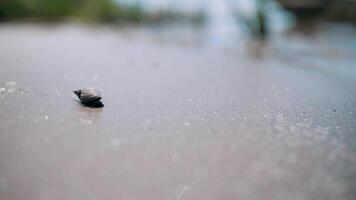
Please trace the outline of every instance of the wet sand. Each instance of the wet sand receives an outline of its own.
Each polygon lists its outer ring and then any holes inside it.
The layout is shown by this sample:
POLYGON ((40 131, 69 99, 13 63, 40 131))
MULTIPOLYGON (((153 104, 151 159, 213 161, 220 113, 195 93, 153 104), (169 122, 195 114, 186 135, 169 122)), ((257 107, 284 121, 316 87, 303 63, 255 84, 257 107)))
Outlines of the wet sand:
POLYGON ((355 46, 351 43, 347 46, 320 36, 310 40, 296 35, 281 43, 271 42, 266 46, 262 56, 257 58, 247 52, 247 47, 226 48, 180 41, 134 29, 91 28, 73 25, 51 26, 16 24, 2 24, 0 31, 0 200, 76 200, 81 199, 174 200, 202 199, 206 200, 267 199, 324 199, 356 199, 356 148, 355 144, 356 122, 356 71, 355 46), (101 91, 105 107, 94 109, 82 107, 72 91, 92 85, 101 91))

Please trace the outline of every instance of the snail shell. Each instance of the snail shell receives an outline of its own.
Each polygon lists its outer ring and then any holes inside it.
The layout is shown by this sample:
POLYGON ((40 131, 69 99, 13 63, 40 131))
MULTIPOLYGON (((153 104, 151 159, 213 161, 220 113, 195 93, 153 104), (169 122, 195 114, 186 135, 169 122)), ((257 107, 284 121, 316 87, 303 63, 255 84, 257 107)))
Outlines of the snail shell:
POLYGON ((100 100, 102 99, 101 94, 97 89, 93 88, 84 88, 86 89, 81 89, 73 91, 78 97, 80 101, 84 104, 89 105, 102 105, 101 101, 100 100))

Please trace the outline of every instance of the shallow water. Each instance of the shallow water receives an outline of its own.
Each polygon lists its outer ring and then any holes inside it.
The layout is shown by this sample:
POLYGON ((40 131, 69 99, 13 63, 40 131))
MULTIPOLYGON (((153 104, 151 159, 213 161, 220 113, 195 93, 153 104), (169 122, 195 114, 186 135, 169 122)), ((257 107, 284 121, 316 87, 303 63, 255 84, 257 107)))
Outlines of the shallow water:
POLYGON ((30 200, 47 199, 207 199, 355 199, 356 148, 354 144, 356 128, 356 66, 353 30, 339 39, 329 32, 308 36, 294 34, 281 38, 273 38, 265 43, 245 42, 234 47, 208 46, 199 39, 138 28, 118 29, 106 27, 91 28, 75 25, 48 26, 24 24, 2 24, 0 31, 0 199, 9 200, 26 199, 30 200), (105 107, 100 109, 83 108, 71 92, 75 89, 93 86, 101 91, 105 107))

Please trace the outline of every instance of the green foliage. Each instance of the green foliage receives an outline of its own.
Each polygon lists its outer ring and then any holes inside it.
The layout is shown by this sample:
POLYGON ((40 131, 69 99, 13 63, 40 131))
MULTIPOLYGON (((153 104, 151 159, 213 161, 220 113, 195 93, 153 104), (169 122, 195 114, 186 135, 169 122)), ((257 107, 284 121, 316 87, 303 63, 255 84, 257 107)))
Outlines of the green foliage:
POLYGON ((123 8, 111 0, 0 0, 0 18, 5 19, 28 18, 35 18, 43 20, 62 20, 68 18, 76 18, 88 22, 113 22, 121 20, 140 21, 143 15, 142 10, 138 7, 123 8))
POLYGON ((19 0, 0 0, 0 18, 16 18, 26 16, 28 13, 28 11, 23 1, 19 0))
POLYGON ((119 12, 119 8, 115 5, 113 5, 113 2, 109 1, 87 0, 82 6, 79 10, 77 14, 77 16, 81 19, 85 21, 94 21, 92 22, 98 21, 102 21, 111 22, 116 20, 118 16, 119 12))

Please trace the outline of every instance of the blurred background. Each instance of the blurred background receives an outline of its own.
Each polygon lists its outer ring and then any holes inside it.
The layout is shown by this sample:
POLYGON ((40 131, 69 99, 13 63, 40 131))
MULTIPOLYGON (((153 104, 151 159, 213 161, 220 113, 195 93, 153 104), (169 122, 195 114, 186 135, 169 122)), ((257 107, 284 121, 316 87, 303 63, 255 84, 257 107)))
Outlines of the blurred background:
MULTIPOLYGON (((339 38, 339 34, 348 35, 353 35, 356 18, 355 10, 356 4, 354 0, 313 0, 309 1, 279 0, 199 0, 192 1, 156 0, 83 0, 74 1, 65 0, 0 0, 0 19, 2 23, 57 23, 68 24, 79 23, 93 25, 105 24, 114 27, 131 27, 135 26, 149 32, 154 30, 154 34, 166 35, 172 41, 182 40, 192 44, 197 43, 207 45, 225 45, 237 47, 247 42, 251 44, 251 40, 260 40, 280 38, 281 40, 287 35, 310 36, 335 37, 342 44, 345 36, 339 38)), ((252 42, 252 49, 260 50, 261 42, 252 42)))
POLYGON ((313 0, 309 1, 281 0, 255 0, 251 1, 245 0, 197 0, 193 1, 155 0, 82 0, 75 1, 63 0, 1 0, 0 5, 0 21, 5 22, 31 21, 34 22, 68 22, 75 21, 79 22, 96 23, 174 23, 183 21, 206 26, 216 25, 218 29, 224 27, 230 31, 235 28, 246 29, 253 35, 258 35, 263 37, 269 33, 284 28, 294 26, 297 22, 310 24, 315 21, 331 22, 344 22, 355 23, 355 0, 313 0))

